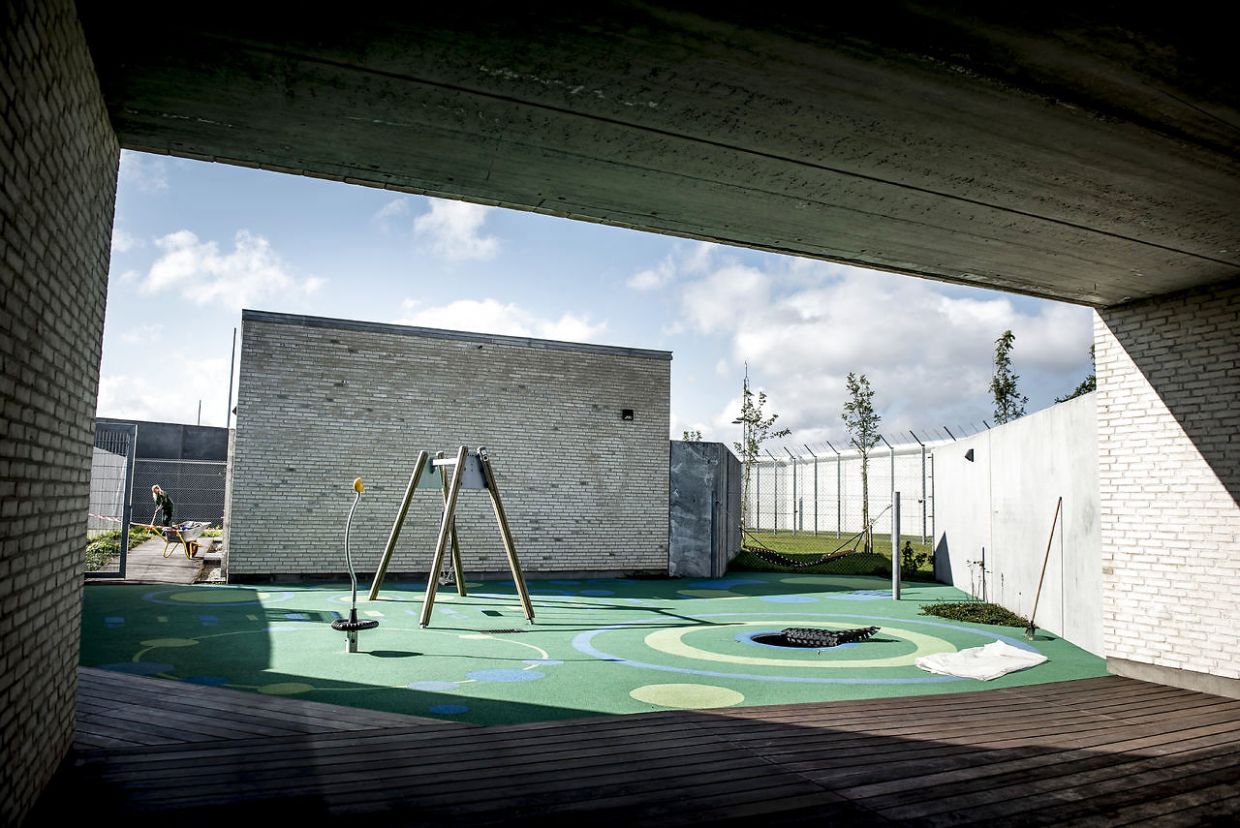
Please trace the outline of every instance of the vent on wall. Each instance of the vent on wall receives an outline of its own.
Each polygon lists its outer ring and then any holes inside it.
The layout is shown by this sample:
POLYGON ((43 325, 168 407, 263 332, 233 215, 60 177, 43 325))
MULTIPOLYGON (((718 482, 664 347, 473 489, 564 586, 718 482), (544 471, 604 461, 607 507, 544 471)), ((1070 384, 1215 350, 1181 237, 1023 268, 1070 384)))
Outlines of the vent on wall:
POLYGON ((634 409, 622 409, 621 416, 622 421, 634 421, 634 409))

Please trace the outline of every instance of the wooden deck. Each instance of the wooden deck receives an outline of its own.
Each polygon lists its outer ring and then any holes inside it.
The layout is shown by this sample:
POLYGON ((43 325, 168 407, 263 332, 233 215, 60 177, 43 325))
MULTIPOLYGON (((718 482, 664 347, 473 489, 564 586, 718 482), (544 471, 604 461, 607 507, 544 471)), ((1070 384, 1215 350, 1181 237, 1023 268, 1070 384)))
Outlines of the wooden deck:
POLYGON ((478 728, 83 670, 78 751, 46 796, 36 824, 52 823, 70 803, 59 790, 136 824, 212 825, 347 817, 357 826, 487 824, 570 825, 795 824, 834 825, 1124 825, 1147 822, 1170 825, 1231 824, 1240 813, 1240 701, 1112 677, 973 693, 810 705, 674 712, 478 728))

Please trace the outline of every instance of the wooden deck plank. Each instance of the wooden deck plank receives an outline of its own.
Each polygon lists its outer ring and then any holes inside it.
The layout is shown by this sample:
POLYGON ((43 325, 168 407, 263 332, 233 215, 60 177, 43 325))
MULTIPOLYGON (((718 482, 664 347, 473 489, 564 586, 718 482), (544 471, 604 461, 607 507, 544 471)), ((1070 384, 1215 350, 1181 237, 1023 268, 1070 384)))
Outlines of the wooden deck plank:
POLYGON ((118 805, 133 824, 213 825, 265 813, 282 819, 356 816, 370 827, 416 822, 435 824, 579 825, 808 824, 1049 824, 1116 825, 1155 818, 1189 825, 1234 815, 1240 804, 1240 702, 1115 677, 903 699, 596 717, 483 728, 197 686, 127 675, 84 675, 72 779, 118 805))

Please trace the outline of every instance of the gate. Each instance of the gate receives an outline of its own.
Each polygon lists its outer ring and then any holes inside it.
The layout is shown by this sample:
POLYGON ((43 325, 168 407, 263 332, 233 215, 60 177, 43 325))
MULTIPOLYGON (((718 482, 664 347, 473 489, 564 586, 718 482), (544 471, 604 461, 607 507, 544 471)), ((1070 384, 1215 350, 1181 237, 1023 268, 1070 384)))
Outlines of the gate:
POLYGON ((130 493, 132 489, 137 427, 131 424, 97 423, 93 452, 85 556, 85 575, 94 578, 124 578, 132 510, 130 493))

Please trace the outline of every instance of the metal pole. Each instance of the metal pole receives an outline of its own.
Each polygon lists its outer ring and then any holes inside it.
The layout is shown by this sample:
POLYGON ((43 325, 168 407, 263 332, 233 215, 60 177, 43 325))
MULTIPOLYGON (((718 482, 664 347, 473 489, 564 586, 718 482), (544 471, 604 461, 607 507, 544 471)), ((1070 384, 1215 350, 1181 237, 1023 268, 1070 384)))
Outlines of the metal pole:
POLYGON ((813 458, 813 506, 814 516, 813 529, 815 536, 818 532, 818 459, 815 453, 811 450, 807 444, 804 444, 807 451, 813 458))
POLYGON ((201 427, 201 420, 202 402, 201 398, 198 402, 197 425, 201 427))
POLYGON ((930 498, 931 502, 936 504, 934 508, 930 511, 931 535, 932 540, 937 537, 935 524, 937 509, 937 505, 935 499, 935 487, 934 456, 932 453, 928 458, 930 465, 930 498))
POLYGON ((923 544, 927 542, 927 503, 926 498, 927 492, 926 487, 927 483, 926 478, 926 446, 917 436, 914 432, 910 430, 910 434, 920 447, 921 471, 921 510, 922 540, 923 544))
POLYGON ((837 451, 835 446, 831 445, 831 440, 827 440, 827 447, 836 453, 836 538, 843 533, 844 523, 843 492, 841 470, 839 467, 839 451, 837 451))
POLYGON ((801 514, 801 505, 798 500, 797 459, 785 446, 784 450, 788 454, 792 461, 792 527, 794 535, 802 528, 798 519, 801 514))
POLYGON ((761 498, 761 488, 760 484, 761 478, 761 467, 757 462, 753 462, 753 470, 755 478, 755 529, 760 531, 761 527, 761 514, 760 510, 761 498))
POLYGON ((945 424, 943 428, 951 439, 954 441, 957 439, 955 437, 950 430, 945 424))
POLYGON ((889 497, 889 501, 894 507, 895 483, 895 462, 894 447, 887 441, 885 437, 880 434, 880 438, 888 448, 889 454, 890 478, 889 497))
POLYGON ((901 563, 900 558, 900 491, 893 492, 891 535, 892 561, 892 600, 900 600, 901 563))
POLYGON ((773 462, 774 484, 774 514, 773 533, 778 534, 779 496, 779 489, 778 485, 779 479, 778 459, 768 450, 765 451, 771 458, 773 462))
POLYGON ((230 428, 232 407, 232 395, 235 359, 237 330, 234 326, 232 341, 232 351, 230 357, 230 374, 228 388, 228 399, 226 417, 224 424, 225 428, 230 428))

